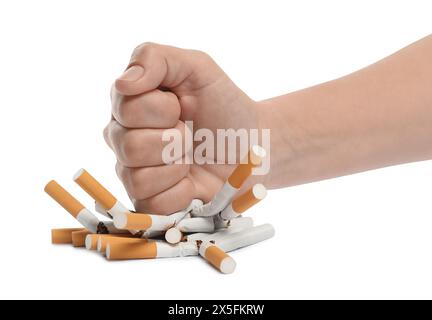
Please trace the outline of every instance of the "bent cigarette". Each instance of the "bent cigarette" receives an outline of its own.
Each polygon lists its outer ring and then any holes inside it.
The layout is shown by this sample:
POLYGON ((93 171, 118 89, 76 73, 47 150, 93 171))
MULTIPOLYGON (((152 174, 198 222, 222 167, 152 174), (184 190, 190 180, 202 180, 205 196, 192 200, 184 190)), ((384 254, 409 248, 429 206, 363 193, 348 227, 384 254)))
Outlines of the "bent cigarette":
POLYGON ((91 232, 87 230, 83 230, 81 231, 76 231, 72 233, 72 245, 75 247, 85 247, 85 240, 87 235, 91 233, 91 232))
POLYGON ((267 191, 263 184, 255 184, 252 188, 248 189, 244 194, 233 200, 231 204, 226 207, 220 214, 221 218, 225 220, 230 220, 240 215, 248 209, 259 202, 266 197, 267 191))
POLYGON ((217 214, 223 210, 231 201, 243 184, 246 179, 251 175, 254 167, 260 166, 266 154, 265 149, 257 145, 253 145, 249 151, 245 159, 236 167, 222 187, 221 189, 210 202, 192 211, 193 215, 198 216, 212 216, 217 214))
POLYGON ((236 267, 236 261, 220 248, 216 245, 210 242, 205 242, 200 245, 199 250, 199 254, 207 261, 222 273, 227 274, 233 273, 236 267))
POLYGON ((108 260, 140 259, 166 258, 171 257, 175 257, 194 256, 198 255, 198 249, 196 243, 190 242, 183 242, 173 245, 163 242, 155 241, 144 243, 108 243, 106 249, 106 256, 108 260))
POLYGON ((81 223, 85 228, 94 233, 101 232, 103 225, 102 226, 96 216, 87 209, 76 199, 68 192, 62 187, 54 180, 52 180, 45 186, 44 191, 48 194, 57 202, 67 211, 81 223))
POLYGON ((52 244, 71 244, 72 242, 72 233, 74 232, 83 231, 87 230, 84 228, 59 228, 55 229, 51 229, 51 240, 52 244))
POLYGON ((214 232, 215 227, 213 217, 196 217, 194 218, 189 218, 181 220, 176 226, 176 228, 182 232, 188 233, 193 232, 214 232))
POLYGON ((147 242, 147 239, 137 238, 133 238, 119 235, 116 236, 106 237, 99 237, 97 241, 97 251, 103 254, 105 254, 106 250, 106 247, 108 243, 143 243, 147 242))

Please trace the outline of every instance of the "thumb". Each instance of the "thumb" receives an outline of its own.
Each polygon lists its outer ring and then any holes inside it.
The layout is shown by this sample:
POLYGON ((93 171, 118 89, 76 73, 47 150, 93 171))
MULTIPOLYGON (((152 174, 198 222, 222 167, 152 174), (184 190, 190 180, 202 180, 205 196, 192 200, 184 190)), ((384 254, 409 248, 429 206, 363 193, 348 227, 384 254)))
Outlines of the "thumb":
POLYGON ((125 71, 115 82, 115 87, 120 94, 127 95, 135 95, 144 93, 160 87, 171 89, 178 87, 187 81, 187 82, 193 86, 188 89, 205 85, 206 82, 211 83, 217 74, 208 71, 211 64, 218 69, 215 63, 206 55, 198 51, 182 49, 174 47, 150 43, 144 43, 136 48, 133 53, 128 67, 125 71), (208 60, 210 63, 204 63, 204 60, 208 60))

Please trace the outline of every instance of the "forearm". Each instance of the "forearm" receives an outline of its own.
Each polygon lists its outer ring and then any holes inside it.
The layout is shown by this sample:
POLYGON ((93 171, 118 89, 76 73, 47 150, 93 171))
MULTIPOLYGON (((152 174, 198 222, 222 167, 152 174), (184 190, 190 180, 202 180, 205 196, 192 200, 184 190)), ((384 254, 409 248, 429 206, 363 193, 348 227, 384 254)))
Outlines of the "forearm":
POLYGON ((310 88, 257 103, 262 127, 271 129, 271 162, 270 173, 266 179, 266 186, 274 188, 304 183, 401 163, 428 159, 432 159, 432 36, 429 36, 377 63, 345 77, 310 88))

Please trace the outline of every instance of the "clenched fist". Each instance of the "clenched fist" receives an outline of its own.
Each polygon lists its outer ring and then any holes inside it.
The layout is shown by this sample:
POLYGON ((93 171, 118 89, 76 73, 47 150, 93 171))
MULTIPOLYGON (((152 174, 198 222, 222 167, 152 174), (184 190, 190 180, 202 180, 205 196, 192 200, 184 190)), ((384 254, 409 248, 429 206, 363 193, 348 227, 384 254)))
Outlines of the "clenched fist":
MULTIPOLYGON (((185 208, 194 197, 208 202, 218 190, 234 167, 227 164, 195 164, 181 163, 165 164, 162 158, 163 149, 169 142, 161 139, 165 130, 177 128, 184 138, 187 128, 184 121, 193 121, 193 131, 205 127, 215 133, 217 129, 258 128, 258 120, 256 103, 237 87, 209 56, 203 52, 150 43, 145 43, 135 49, 127 69, 114 83, 111 94, 112 102, 112 119, 103 132, 106 141, 117 157, 116 171, 138 211, 166 214, 185 208)), ((183 148, 183 158, 188 150, 183 148)))

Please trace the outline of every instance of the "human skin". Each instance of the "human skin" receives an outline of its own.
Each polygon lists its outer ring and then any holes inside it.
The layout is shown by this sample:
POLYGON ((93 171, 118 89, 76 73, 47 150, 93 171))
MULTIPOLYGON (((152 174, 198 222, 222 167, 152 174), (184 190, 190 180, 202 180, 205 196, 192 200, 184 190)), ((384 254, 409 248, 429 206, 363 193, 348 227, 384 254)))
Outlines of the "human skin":
POLYGON ((164 164, 161 157, 163 147, 162 136, 164 130, 175 127, 184 132, 184 121, 193 120, 194 129, 207 128, 211 130, 233 128, 269 128, 271 132, 271 159, 270 172, 264 176, 254 176, 247 184, 262 182, 269 188, 280 188, 392 165, 432 158, 432 35, 421 40, 374 64, 344 77, 293 93, 259 102, 254 101, 238 88, 206 53, 149 43, 140 46, 135 50, 125 73, 115 81, 112 91, 112 119, 104 131, 105 139, 118 158, 116 169, 137 210, 165 214, 182 209, 195 197, 209 202, 233 169, 232 165, 164 164))

